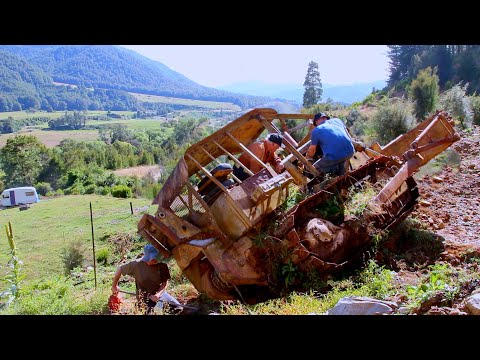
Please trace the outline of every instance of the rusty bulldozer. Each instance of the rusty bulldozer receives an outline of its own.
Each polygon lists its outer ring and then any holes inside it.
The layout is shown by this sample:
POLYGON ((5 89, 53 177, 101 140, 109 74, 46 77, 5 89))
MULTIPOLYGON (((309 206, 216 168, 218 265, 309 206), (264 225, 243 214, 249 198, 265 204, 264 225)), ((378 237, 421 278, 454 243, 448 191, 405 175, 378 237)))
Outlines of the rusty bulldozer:
POLYGON ((310 141, 310 133, 297 143, 291 135, 307 125, 314 114, 281 114, 272 109, 254 109, 231 122, 211 135, 188 148, 154 200, 158 207, 155 215, 144 214, 138 225, 139 234, 155 246, 165 258, 173 257, 183 273, 199 291, 216 300, 241 300, 251 304, 278 296, 284 283, 281 272, 287 266, 305 274, 313 269, 321 275, 328 275, 350 264, 367 250, 378 232, 393 227, 407 217, 415 207, 419 194, 413 173, 460 138, 453 128, 453 120, 444 112, 438 111, 411 130, 383 147, 376 143, 355 153, 346 174, 335 178, 325 179, 305 157, 310 141), (249 151, 247 147, 267 131, 282 134, 286 140, 283 162, 286 171, 278 174, 249 151), (355 193, 369 185, 375 194, 365 207, 352 214, 345 213, 345 205, 355 193), (236 159, 242 152, 247 152, 262 166, 262 170, 254 174, 236 159), (241 167, 251 176, 242 182, 226 167, 217 167, 229 162, 241 167), (300 124, 292 127, 287 126, 300 120, 300 124))

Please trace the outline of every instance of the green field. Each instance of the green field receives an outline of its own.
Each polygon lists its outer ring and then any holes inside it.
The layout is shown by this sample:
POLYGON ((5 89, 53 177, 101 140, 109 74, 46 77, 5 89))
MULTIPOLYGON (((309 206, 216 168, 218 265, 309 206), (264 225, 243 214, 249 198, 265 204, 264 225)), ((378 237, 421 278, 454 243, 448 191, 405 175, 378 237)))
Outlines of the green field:
POLYGON ((53 198, 46 198, 35 204, 25 211, 19 211, 18 207, 8 208, 0 211, 0 216, 3 235, 0 236, 0 277, 5 270, 3 268, 8 260, 8 246, 5 229, 5 225, 11 222, 19 259, 24 263, 22 271, 26 274, 25 283, 47 276, 57 274, 63 274, 64 269, 61 257, 61 251, 69 244, 77 240, 84 242, 91 263, 92 246, 89 203, 92 202, 94 229, 96 251, 108 245, 102 237, 119 232, 134 234, 137 230, 137 224, 145 210, 152 215, 158 206, 151 206, 151 200, 143 199, 123 199, 105 196, 91 195, 73 195, 53 198), (130 200, 135 213, 131 215, 130 200))
POLYGON ((137 99, 142 102, 153 102, 158 103, 178 105, 195 106, 203 108, 214 109, 220 109, 230 111, 239 111, 241 110, 240 106, 232 103, 224 102, 205 101, 201 100, 186 99, 167 97, 154 95, 150 95, 134 93, 129 93, 137 99))
MULTIPOLYGON (((0 134, 0 147, 3 147, 6 143, 7 139, 15 136, 18 134, 35 136, 44 144, 48 147, 53 147, 58 145, 63 139, 74 139, 80 141, 95 141, 99 140, 98 134, 98 130, 49 130, 47 124, 41 124, 43 125, 38 125, 26 127, 19 131, 19 132, 7 134, 0 134)), ((147 119, 117 119, 113 120, 87 120, 86 125, 125 124, 130 130, 150 130, 159 129, 160 127, 161 120, 147 119)))
POLYGON ((162 120, 154 119, 116 119, 112 120, 88 120, 85 125, 95 125, 118 124, 122 124, 127 125, 128 128, 134 130, 150 130, 159 129, 162 122, 162 120))

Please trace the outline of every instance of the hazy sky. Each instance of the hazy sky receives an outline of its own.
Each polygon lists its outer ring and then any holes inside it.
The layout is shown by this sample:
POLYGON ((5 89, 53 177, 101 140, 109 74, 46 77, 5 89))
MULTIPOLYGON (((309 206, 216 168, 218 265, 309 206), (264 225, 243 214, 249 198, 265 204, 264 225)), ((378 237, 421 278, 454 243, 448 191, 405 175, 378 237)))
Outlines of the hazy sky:
POLYGON ((202 85, 213 87, 227 85, 233 83, 251 81, 259 81, 269 83, 286 83, 303 85, 309 62, 313 61, 318 62, 321 82, 335 85, 382 80, 387 80, 388 76, 387 45, 121 45, 152 59, 160 62, 190 79, 202 85))

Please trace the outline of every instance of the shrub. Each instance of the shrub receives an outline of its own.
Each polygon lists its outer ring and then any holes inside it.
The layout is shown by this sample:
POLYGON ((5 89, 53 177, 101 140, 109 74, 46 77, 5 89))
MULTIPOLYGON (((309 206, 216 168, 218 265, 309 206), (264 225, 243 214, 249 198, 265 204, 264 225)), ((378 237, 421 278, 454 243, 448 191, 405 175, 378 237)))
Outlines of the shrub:
POLYGON ((37 191, 40 195, 45 196, 48 194, 46 193, 52 192, 52 188, 50 184, 45 182, 40 182, 34 185, 37 191))
POLYGON ((68 245, 67 247, 62 250, 61 256, 65 269, 65 273, 68 275, 70 271, 77 267, 82 266, 84 259, 84 254, 83 256, 84 249, 83 244, 81 240, 76 240, 68 245))
POLYGON ((350 110, 346 117, 346 123, 350 130, 353 136, 363 136, 365 132, 365 128, 368 120, 367 116, 363 114, 357 109, 356 110, 355 108, 350 110))
POLYGON ((85 188, 82 184, 78 183, 75 183, 70 187, 66 189, 65 190, 65 195, 81 195, 85 194, 85 188))
POLYGON ((110 254, 110 250, 107 248, 103 248, 98 250, 96 254, 96 258, 97 262, 103 264, 103 265, 107 265, 110 254))
POLYGON ((132 195, 132 191, 128 186, 122 185, 117 185, 113 187, 112 192, 112 196, 120 198, 130 198, 132 195))
POLYGON ((436 73, 437 69, 432 69, 431 67, 427 67, 419 72, 416 78, 412 82, 408 88, 408 96, 414 103, 414 109, 417 119, 422 120, 430 113, 435 110, 435 108, 439 95, 439 78, 436 73))
POLYGON ((85 192, 83 193, 88 194, 92 194, 96 193, 96 186, 93 184, 91 184, 85 187, 85 192))
POLYGON ((478 125, 480 125, 480 96, 475 96, 475 95, 470 97, 471 104, 472 108, 473 116, 473 124, 478 125))
POLYGON ((370 136, 380 143, 384 145, 399 136, 407 132, 414 127, 415 123, 413 115, 413 105, 410 101, 402 99, 391 99, 384 104, 378 107, 377 112, 372 117, 370 125, 370 136))
POLYGON ((459 125, 465 129, 470 128, 473 120, 473 114, 471 100, 466 94, 467 90, 468 84, 466 84, 462 87, 459 83, 443 93, 440 99, 440 103, 443 109, 449 112, 450 115, 456 120, 459 125))

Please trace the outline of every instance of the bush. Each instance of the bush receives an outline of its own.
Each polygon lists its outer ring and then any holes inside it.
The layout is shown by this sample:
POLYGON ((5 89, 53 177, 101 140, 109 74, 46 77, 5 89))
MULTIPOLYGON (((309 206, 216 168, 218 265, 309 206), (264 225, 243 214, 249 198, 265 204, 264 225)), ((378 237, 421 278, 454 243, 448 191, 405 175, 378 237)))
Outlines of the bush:
POLYGON ((85 194, 85 188, 82 184, 78 183, 75 183, 75 184, 65 190, 65 195, 81 195, 85 194))
POLYGON ((112 196, 119 198, 130 198, 132 195, 132 191, 128 186, 122 185, 117 185, 113 187, 112 192, 112 196))
POLYGON ((475 96, 475 95, 470 97, 473 114, 473 124, 478 125, 480 125, 480 96, 475 96))
POLYGON ((399 136, 407 132, 415 126, 415 120, 413 116, 413 105, 410 101, 402 99, 392 99, 379 107, 377 111, 372 117, 370 125, 370 135, 375 140, 384 145, 399 136))
POLYGON ((449 112, 449 113, 459 125, 465 129, 470 128, 473 120, 473 114, 471 102, 471 98, 466 95, 468 84, 466 84, 462 87, 459 83, 443 93, 440 99, 440 103, 443 109, 449 112))
POLYGON ((110 250, 107 248, 101 248, 96 254, 96 258, 97 262, 101 264, 106 265, 108 264, 108 260, 110 255, 110 250))
POLYGON ((353 136, 362 137, 365 133, 365 129, 367 125, 368 117, 360 112, 359 110, 354 108, 350 110, 346 117, 347 126, 348 126, 353 136))
POLYGON ((50 184, 45 182, 40 182, 34 185, 38 193, 43 196, 46 196, 48 192, 49 193, 52 192, 52 188, 50 184))
POLYGON ((85 187, 85 192, 83 193, 88 194, 92 194, 96 193, 96 186, 93 184, 91 184, 85 187))
POLYGON ((436 73, 437 69, 432 69, 431 67, 427 67, 419 72, 416 78, 412 82, 408 88, 408 96, 414 103, 415 113, 418 120, 424 120, 427 115, 435 110, 435 108, 439 95, 439 78, 436 73))
POLYGON ((84 252, 83 244, 81 240, 77 240, 67 245, 69 246, 62 250, 61 256, 65 269, 65 273, 68 275, 73 269, 77 267, 82 266, 84 259, 83 251, 84 252))

